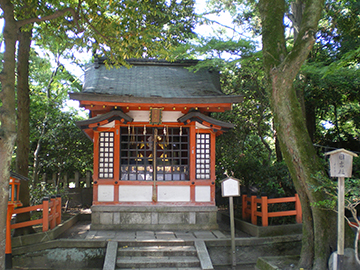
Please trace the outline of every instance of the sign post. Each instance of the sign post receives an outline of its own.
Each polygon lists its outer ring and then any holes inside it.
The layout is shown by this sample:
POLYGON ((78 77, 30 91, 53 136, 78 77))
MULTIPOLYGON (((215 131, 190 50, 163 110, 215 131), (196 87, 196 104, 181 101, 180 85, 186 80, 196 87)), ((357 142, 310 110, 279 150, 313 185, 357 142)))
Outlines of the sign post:
POLYGON ((232 268, 235 269, 236 265, 236 261, 235 240, 235 231, 234 218, 234 214, 233 197, 236 196, 240 196, 240 180, 239 180, 235 178, 229 177, 221 181, 222 195, 224 197, 229 197, 230 224, 231 230, 231 241, 232 263, 232 268))
POLYGON ((345 177, 352 177, 352 161, 353 157, 358 157, 355 153, 348 151, 344 149, 338 149, 324 154, 330 156, 330 177, 338 177, 338 233, 337 252, 337 256, 334 256, 334 265, 336 270, 343 270, 344 256, 344 252, 345 224, 344 220, 345 210, 344 196, 345 192, 345 177))

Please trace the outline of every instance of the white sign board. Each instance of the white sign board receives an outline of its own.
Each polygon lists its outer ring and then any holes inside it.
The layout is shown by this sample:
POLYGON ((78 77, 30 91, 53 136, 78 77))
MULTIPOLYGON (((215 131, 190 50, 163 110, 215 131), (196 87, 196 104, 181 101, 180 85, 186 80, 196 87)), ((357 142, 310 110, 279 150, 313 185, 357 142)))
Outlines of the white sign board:
POLYGON ((344 149, 339 149, 334 151, 326 153, 326 155, 330 155, 330 176, 333 177, 350 177, 352 176, 352 172, 353 156, 357 156, 357 155, 351 152, 344 149))
POLYGON ((222 195, 223 197, 227 197, 240 196, 240 180, 237 180, 239 179, 229 177, 221 181, 222 195))

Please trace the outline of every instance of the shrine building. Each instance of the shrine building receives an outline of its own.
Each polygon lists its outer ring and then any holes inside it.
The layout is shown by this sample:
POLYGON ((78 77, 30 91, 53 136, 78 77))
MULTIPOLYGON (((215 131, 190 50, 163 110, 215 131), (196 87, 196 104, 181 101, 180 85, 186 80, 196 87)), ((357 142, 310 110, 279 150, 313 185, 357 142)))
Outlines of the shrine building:
POLYGON ((221 92, 218 72, 202 69, 194 73, 187 69, 199 62, 191 60, 172 62, 144 59, 127 61, 133 67, 107 68, 104 63, 104 59, 96 59, 95 63, 87 65, 82 93, 70 93, 70 98, 79 101, 80 106, 90 110, 90 119, 77 122, 77 126, 81 128, 92 141, 94 146, 92 229, 143 229, 150 230, 179 229, 183 230, 200 229, 217 229, 215 197, 215 141, 217 136, 234 127, 232 124, 212 118, 209 113, 231 110, 232 104, 242 102, 242 96, 228 96, 221 92))

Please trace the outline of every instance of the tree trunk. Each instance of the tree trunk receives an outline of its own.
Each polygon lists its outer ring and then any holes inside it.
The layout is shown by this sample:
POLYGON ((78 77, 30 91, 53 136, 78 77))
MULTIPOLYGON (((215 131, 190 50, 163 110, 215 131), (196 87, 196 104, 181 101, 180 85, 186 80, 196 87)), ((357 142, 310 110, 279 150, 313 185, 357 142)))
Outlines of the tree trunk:
POLYGON ((303 234, 300 267, 322 270, 327 268, 327 261, 330 254, 336 247, 336 215, 312 206, 310 204, 325 199, 325 194, 313 191, 313 186, 319 185, 315 175, 319 172, 324 174, 324 169, 318 159, 307 130, 302 108, 293 86, 293 82, 315 41, 314 37, 323 6, 323 1, 313 0, 307 1, 304 9, 303 18, 296 41, 292 50, 288 53, 286 47, 283 22, 285 10, 285 0, 261 0, 259 5, 262 22, 264 63, 269 85, 267 89, 270 99, 270 104, 274 117, 275 128, 280 142, 281 151, 288 167, 296 189, 300 197, 303 214, 303 234))
POLYGON ((307 128, 311 141, 313 142, 315 141, 316 123, 316 113, 315 108, 313 104, 307 104, 306 107, 306 122, 307 128))
MULTIPOLYGON (((29 63, 30 47, 32 35, 32 29, 29 31, 20 31, 19 33, 17 65, 17 123, 18 127, 17 132, 17 139, 16 143, 17 147, 16 156, 16 172, 28 178, 29 169, 30 137, 29 117, 30 113, 29 77, 29 63)), ((30 206, 30 202, 29 181, 25 181, 21 180, 20 191, 20 200, 24 207, 30 206)), ((16 229, 14 235, 22 235, 36 232, 31 226, 28 227, 16 229)), ((16 216, 16 223, 27 221, 29 221, 31 217, 29 212, 20 214, 16 216)))
POLYGON ((3 62, 3 69, 0 75, 1 86, 0 98, 1 102, 0 113, 0 270, 5 269, 5 246, 6 228, 7 208, 9 192, 10 169, 10 165, 16 137, 15 95, 15 46, 17 38, 17 26, 14 17, 13 6, 10 0, 0 0, 0 7, 3 12, 3 17, 5 22, 3 32, 5 47, 3 62))

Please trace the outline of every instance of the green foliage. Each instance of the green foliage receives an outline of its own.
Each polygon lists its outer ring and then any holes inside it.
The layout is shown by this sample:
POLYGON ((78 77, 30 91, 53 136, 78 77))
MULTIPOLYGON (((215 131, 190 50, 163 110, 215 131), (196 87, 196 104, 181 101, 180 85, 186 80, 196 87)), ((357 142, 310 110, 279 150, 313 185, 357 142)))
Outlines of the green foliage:
POLYGON ((326 70, 323 66, 314 64, 308 64, 302 69, 301 74, 302 79, 298 80, 296 84, 297 88, 304 89, 306 106, 308 113, 308 122, 315 122, 316 128, 314 135, 314 140, 317 144, 349 149, 353 151, 360 151, 358 135, 360 131, 360 117, 359 95, 360 89, 359 70, 346 68, 339 69, 336 73, 328 75, 324 77, 326 70), (332 124, 328 127, 323 127, 325 123, 332 124))
POLYGON ((358 156, 359 157, 354 157, 353 160, 353 170, 352 175, 355 179, 356 178, 360 179, 360 157, 358 156))
MULTIPOLYGON (((42 143, 38 158, 39 168, 38 174, 46 173, 50 178, 53 173, 62 174, 69 172, 70 173, 77 171, 84 173, 87 170, 92 170, 92 145, 89 140, 80 129, 73 123, 80 118, 73 114, 75 113, 67 112, 63 112, 58 109, 58 111, 53 112, 47 119, 45 134, 41 136, 42 143)), ((31 146, 32 154, 36 150, 37 143, 40 138, 41 134, 37 133, 33 134, 31 146)))
POLYGON ((345 1, 327 1, 325 6, 324 15, 319 24, 319 31, 317 44, 314 48, 314 52, 317 56, 316 61, 326 62, 328 64, 341 59, 346 54, 347 54, 359 48, 360 42, 360 32, 359 28, 360 24, 360 19, 358 15, 360 10, 360 5, 358 1, 349 0, 345 1))
MULTIPOLYGON (((30 175, 33 181, 37 181, 45 172, 50 179, 54 173, 59 177, 66 173, 71 176, 75 170, 84 174, 86 170, 92 170, 92 145, 84 134, 75 124, 76 121, 83 120, 75 111, 64 111, 63 107, 68 97, 68 91, 74 92, 80 91, 81 87, 79 80, 69 73, 59 61, 60 55, 55 56, 55 65, 47 59, 41 57, 32 49, 30 59, 30 75, 29 79, 30 87, 30 148, 29 165, 30 175)), ((49 58, 53 58, 50 52, 48 52, 49 58)))
POLYGON ((55 196, 60 194, 61 196, 62 201, 64 201, 68 200, 68 189, 61 187, 56 186, 52 184, 46 183, 37 183, 31 190, 30 188, 31 205, 35 205, 42 204, 43 198, 47 197, 51 199, 51 196, 55 196))
MULTIPOLYGON (((315 192, 325 192, 327 195, 327 199, 313 203, 314 206, 323 208, 328 210, 337 211, 338 189, 337 179, 332 179, 323 175, 319 173, 314 176, 318 181, 320 185, 312 187, 315 192)), ((360 179, 354 178, 345 178, 345 208, 351 211, 355 209, 360 203, 360 179)), ((355 214, 354 218, 358 217, 355 214)))
POLYGON ((359 46, 360 42, 359 31, 360 19, 358 15, 360 6, 358 1, 347 0, 349 1, 327 1, 325 7, 322 18, 319 24, 319 29, 316 42, 306 64, 302 69, 295 84, 296 90, 304 93, 308 128, 314 143, 325 146, 337 148, 345 148, 349 150, 360 152, 360 147, 359 140, 360 112, 359 99, 360 85, 358 63, 359 65, 359 46))
POLYGON ((116 0, 104 1, 88 0, 80 2, 76 1, 51 1, 35 3, 29 0, 26 6, 15 0, 15 15, 18 20, 34 21, 32 18, 43 18, 47 16, 52 16, 51 20, 38 21, 34 26, 34 38, 40 46, 46 46, 59 45, 63 48, 91 52, 97 55, 109 57, 111 63, 117 64, 124 63, 124 59, 131 58, 163 56, 168 57, 173 45, 182 42, 193 34, 192 32, 195 18, 193 12, 193 0, 176 1, 154 0, 133 1, 129 0, 116 0), (66 10, 64 14, 59 13, 66 10), (53 35, 54 31, 58 34, 53 35))

